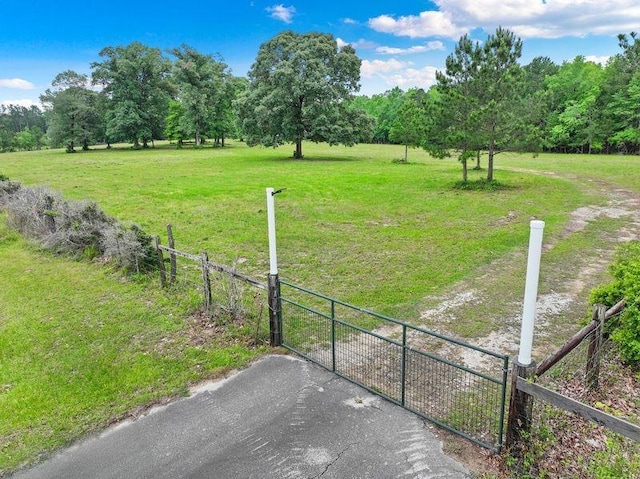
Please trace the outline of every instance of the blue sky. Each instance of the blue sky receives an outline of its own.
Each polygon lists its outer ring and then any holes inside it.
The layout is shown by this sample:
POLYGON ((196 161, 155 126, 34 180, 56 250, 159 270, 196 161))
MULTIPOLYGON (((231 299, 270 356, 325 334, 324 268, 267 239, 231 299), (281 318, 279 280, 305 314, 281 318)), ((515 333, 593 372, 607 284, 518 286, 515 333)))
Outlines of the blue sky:
POLYGON ((524 43, 522 63, 527 64, 534 56, 544 55, 559 63, 579 55, 601 62, 619 52, 616 35, 640 30, 640 2, 636 0, 495 0, 376 1, 293 0, 282 3, 278 0, 187 1, 137 0, 84 1, 72 0, 20 2, 16 0, 0 0, 0 103, 39 104, 39 96, 50 84, 56 74, 69 69, 90 74, 90 63, 101 59, 98 54, 102 47, 124 45, 136 41, 165 50, 185 43, 204 53, 219 53, 237 76, 246 75, 261 44, 282 30, 289 29, 299 32, 319 31, 334 34, 339 44, 352 43, 363 62, 361 72, 361 93, 369 95, 383 92, 395 86, 405 89, 416 86, 427 88, 435 81, 435 71, 444 67, 444 62, 463 33, 481 41, 498 26, 509 28, 522 38, 524 43))

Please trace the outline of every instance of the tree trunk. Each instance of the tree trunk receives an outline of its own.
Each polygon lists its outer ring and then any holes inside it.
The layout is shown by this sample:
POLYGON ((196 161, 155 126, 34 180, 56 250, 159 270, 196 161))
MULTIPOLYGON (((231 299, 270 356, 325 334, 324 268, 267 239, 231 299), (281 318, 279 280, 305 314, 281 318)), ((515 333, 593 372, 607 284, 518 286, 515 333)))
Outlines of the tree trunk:
POLYGON ((491 140, 489 144, 488 151, 488 162, 487 181, 493 181, 494 160, 495 150, 495 145, 493 140, 491 140))
POLYGON ((480 150, 478 150, 476 156, 476 165, 475 169, 477 170, 481 170, 480 158, 481 154, 480 150))
POLYGON ((301 159, 303 158, 302 151, 302 138, 301 140, 300 138, 296 140, 296 148, 294 154, 294 159, 301 159))
POLYGON ((462 161, 463 171, 463 181, 465 184, 468 180, 468 173, 467 160, 465 157, 462 161))
POLYGON ((404 159, 404 163, 407 163, 408 161, 408 145, 409 144, 405 143, 405 150, 404 159))

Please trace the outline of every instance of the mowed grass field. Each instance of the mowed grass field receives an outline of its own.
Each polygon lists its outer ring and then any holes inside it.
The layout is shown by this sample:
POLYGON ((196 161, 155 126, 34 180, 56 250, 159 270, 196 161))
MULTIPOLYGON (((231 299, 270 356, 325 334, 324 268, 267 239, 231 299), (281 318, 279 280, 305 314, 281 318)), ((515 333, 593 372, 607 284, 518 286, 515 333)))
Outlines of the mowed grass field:
POLYGON ((167 222, 173 225, 178 248, 192 252, 207 251, 213 260, 229 264, 236 256, 248 259, 241 268, 259 278, 268 272, 268 256, 265 187, 288 188, 276 198, 279 261, 281 276, 346 300, 390 314, 413 315, 419 298, 473 272, 479 266, 527 242, 529 220, 535 218, 546 220, 548 236, 560 230, 572 209, 598 200, 596 191, 591 194, 574 182, 548 176, 500 169, 506 167, 546 170, 559 168, 601 177, 609 173, 614 180, 630 181, 631 171, 618 164, 620 157, 542 157, 533 159, 531 155, 497 156, 497 179, 511 188, 495 192, 453 191, 452 186, 460 177, 460 166, 453 160, 434 160, 419 150, 412 150, 408 166, 391 162, 402 155, 402 146, 362 145, 351 148, 306 144, 304 161, 289 160, 291 147, 250 149, 237 142, 224 149, 152 149, 137 152, 126 149, 98 150, 70 155, 59 150, 0 155, 0 172, 27 185, 48 185, 72 199, 94 199, 110 215, 140 224, 147 233, 164 237, 167 222))
MULTIPOLYGON (((305 144, 305 160, 290 160, 292 147, 251 149, 237 141, 222 149, 174 149, 168 145, 137 152, 124 147, 70 154, 55 150, 0 155, 0 173, 26 185, 47 185, 71 199, 93 199, 109 214, 125 222, 136 222, 149 234, 160 235, 166 244, 166 223, 172 223, 178 249, 195 253, 207 251, 211 260, 228 264, 241 257, 240 271, 263 280, 268 272, 268 256, 265 187, 286 188, 276 199, 280 276, 328 295, 408 321, 417 320, 427 295, 434 295, 510 253, 526 250, 531 218, 546 221, 545 240, 558 240, 573 210, 585 205, 600 205, 608 201, 597 186, 602 182, 640 192, 640 158, 619 156, 499 155, 496 159, 496 178, 507 188, 488 192, 455 190, 451 187, 461 177, 460 165, 453 160, 435 160, 419 150, 410 150, 409 165, 395 163, 403 154, 402 146, 362 145, 351 148, 305 144)), ((122 417, 151 402, 185 393, 189 384, 244 365, 264 351, 248 347, 241 339, 223 338, 199 345, 189 341, 187 316, 194 303, 159 290, 157 278, 129 280, 103 266, 45 255, 2 226, 0 237, 0 474, 122 417)), ((589 235, 555 249, 556 256, 575 247, 590 248, 589 235)), ((472 172, 472 179, 484 176, 486 171, 472 172)))

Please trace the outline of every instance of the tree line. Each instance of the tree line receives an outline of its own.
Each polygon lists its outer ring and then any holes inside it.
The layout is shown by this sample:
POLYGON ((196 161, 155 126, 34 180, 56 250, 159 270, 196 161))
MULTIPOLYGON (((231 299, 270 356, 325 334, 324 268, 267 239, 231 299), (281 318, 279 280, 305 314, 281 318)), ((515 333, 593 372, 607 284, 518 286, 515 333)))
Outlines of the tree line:
POLYGON ((640 153, 640 40, 635 33, 618 35, 620 51, 603 66, 579 56, 558 66, 547 57, 536 57, 528 65, 520 65, 523 42, 509 30, 499 28, 482 43, 463 36, 447 59, 445 69, 437 73, 437 83, 428 90, 414 88, 405 92, 397 87, 376 96, 358 96, 361 62, 351 45, 339 47, 331 34, 282 32, 261 45, 247 78, 235 77, 220 56, 204 54, 186 45, 163 52, 135 41, 128 46, 106 47, 100 53, 101 61, 91 64, 91 76, 68 71, 59 74, 41 97, 44 111, 11 105, 0 110, 0 146, 3 150, 36 148, 46 142, 50 146, 64 146, 71 152, 97 143, 130 142, 135 147, 145 147, 156 139, 171 139, 179 146, 190 140, 196 147, 207 141, 222 146, 228 137, 244 139, 250 145, 276 146, 287 143, 295 144, 294 158, 302 157, 302 140, 347 144, 370 141, 405 145, 405 160, 409 147, 423 147, 438 157, 455 156, 462 162, 464 179, 468 160, 480 161, 481 154, 488 156, 488 177, 491 181, 494 156, 501 151, 514 150, 590 153, 595 152, 640 153))
POLYGON ((467 163, 472 160, 479 169, 481 155, 487 155, 487 180, 493 180, 493 162, 495 155, 503 151, 543 151, 569 153, 609 153, 640 154, 640 40, 636 33, 618 35, 620 51, 603 66, 578 56, 572 61, 557 65, 547 57, 537 57, 522 67, 518 62, 522 52, 522 41, 509 30, 498 28, 484 43, 474 42, 466 35, 461 37, 453 52, 447 57, 445 69, 436 74, 436 84, 427 91, 415 88, 405 92, 396 87, 384 93, 370 97, 357 96, 353 103, 378 119, 372 136, 375 142, 405 144, 405 160, 409 147, 423 147, 437 157, 455 156, 462 164, 464 182, 467 177, 467 163))

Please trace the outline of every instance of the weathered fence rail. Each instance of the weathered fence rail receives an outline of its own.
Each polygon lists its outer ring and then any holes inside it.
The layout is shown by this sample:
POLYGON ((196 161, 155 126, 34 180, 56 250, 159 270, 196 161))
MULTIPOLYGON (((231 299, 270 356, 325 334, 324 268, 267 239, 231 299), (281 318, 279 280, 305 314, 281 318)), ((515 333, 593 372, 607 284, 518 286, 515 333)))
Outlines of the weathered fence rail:
POLYGON ((507 446, 517 449, 528 439, 532 421, 533 400, 535 398, 558 408, 575 414, 633 440, 640 442, 640 426, 592 407, 586 404, 535 383, 568 355, 587 340, 589 341, 585 362, 584 381, 590 391, 598 387, 598 378, 600 371, 600 360, 602 353, 604 323, 619 314, 625 308, 625 302, 621 301, 609 309, 599 305, 595 306, 592 321, 573 336, 561 347, 542 361, 536 368, 535 363, 526 369, 515 365, 513 369, 511 398, 506 441, 507 446))
MULTIPOLYGON (((600 335, 602 324, 618 314, 622 311, 625 305, 625 301, 621 301, 603 313, 605 314, 598 318, 598 311, 594 309, 594 314, 591 322, 573 336, 561 347, 542 361, 535 370, 535 376, 541 376, 545 373, 572 351, 586 338, 600 327, 600 335)), ((594 347, 597 345, 594 342, 594 347)))
MULTIPOLYGON (((241 273, 237 272, 234 268, 213 262, 207 259, 205 262, 210 269, 229 275, 237 279, 241 280, 258 288, 266 290, 268 287, 266 282, 262 282, 241 273)), ((159 244, 157 248, 162 251, 168 253, 172 256, 177 256, 197 262, 202 262, 202 255, 197 255, 184 252, 159 244)))
POLYGON ((516 384, 518 389, 532 396, 561 409, 577 414, 585 419, 589 420, 605 427, 613 431, 640 443, 640 426, 609 414, 549 389, 519 377, 516 384))

